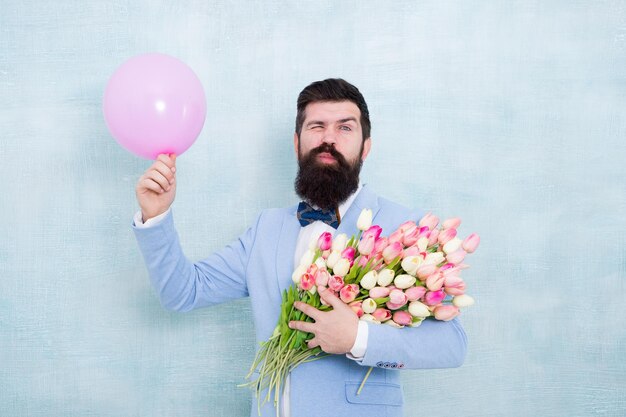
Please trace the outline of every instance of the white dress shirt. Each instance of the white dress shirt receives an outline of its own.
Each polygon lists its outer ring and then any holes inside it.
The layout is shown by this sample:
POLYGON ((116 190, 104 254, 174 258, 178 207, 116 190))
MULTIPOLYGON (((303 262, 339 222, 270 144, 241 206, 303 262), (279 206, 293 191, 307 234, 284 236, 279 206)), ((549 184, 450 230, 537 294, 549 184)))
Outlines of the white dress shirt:
MULTIPOLYGON (((294 266, 299 265, 301 258, 306 251, 313 240, 317 241, 320 235, 325 232, 330 232, 334 237, 336 230, 329 225, 321 221, 315 221, 310 224, 301 228, 297 240, 294 256, 294 266)), ((359 321, 355 343, 349 353, 345 354, 350 359, 360 361, 364 356, 367 348, 368 332, 367 324, 363 321, 359 321)), ((134 223, 137 228, 145 228, 153 226, 157 224, 166 216, 169 210, 155 217, 149 219, 144 223, 142 219, 141 211, 137 212, 134 217, 134 223)), ((290 408, 290 375, 288 374, 286 378, 282 400, 282 417, 291 417, 290 408)), ((340 218, 342 219, 362 187, 360 184, 358 189, 343 203, 339 207, 340 218)))

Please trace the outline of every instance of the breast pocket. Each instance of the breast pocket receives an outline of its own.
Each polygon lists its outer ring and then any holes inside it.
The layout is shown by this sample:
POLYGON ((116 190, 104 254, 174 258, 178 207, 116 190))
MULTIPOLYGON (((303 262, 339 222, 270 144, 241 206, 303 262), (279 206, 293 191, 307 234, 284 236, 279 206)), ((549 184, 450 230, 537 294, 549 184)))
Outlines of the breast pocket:
POLYGON ((356 395, 360 385, 360 382, 345 382, 346 398, 349 403, 356 404, 383 405, 390 406, 403 406, 403 394, 401 386, 397 384, 378 382, 366 381, 359 395, 356 395))

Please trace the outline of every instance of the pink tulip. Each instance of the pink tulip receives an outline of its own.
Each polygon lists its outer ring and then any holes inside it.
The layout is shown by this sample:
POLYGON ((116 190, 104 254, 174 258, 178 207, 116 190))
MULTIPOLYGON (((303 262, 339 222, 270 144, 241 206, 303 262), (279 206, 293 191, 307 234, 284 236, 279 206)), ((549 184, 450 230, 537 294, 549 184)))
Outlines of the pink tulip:
POLYGON ((424 300, 424 304, 431 306, 437 305, 437 304, 441 303, 446 296, 445 292, 443 290, 439 290, 437 291, 430 291, 425 294, 423 298, 424 300))
POLYGON ((390 293, 390 289, 387 287, 375 287, 369 290, 369 297, 374 299, 388 297, 390 293))
POLYGON ((404 304, 400 303, 396 304, 389 301, 385 303, 385 304, 388 309, 394 311, 399 309, 403 307, 406 303, 404 304))
POLYGON ((430 230, 427 225, 419 228, 418 237, 418 239, 422 237, 424 237, 428 238, 430 235, 430 230))
POLYGON ((435 229, 430 232, 428 244, 430 246, 435 245, 433 244, 437 243, 439 234, 439 229, 435 229))
POLYGON ((404 235, 402 231, 400 230, 395 230, 390 236, 389 234, 388 240, 389 244, 394 244, 392 243, 400 242, 401 243, 404 237, 404 235))
POLYGON ((466 287, 463 279, 456 275, 445 276, 444 283, 444 291, 448 294, 454 296, 463 295, 466 287))
POLYGON ((402 243, 406 246, 410 246, 414 245, 417 241, 419 237, 419 231, 420 229, 416 226, 413 227, 413 228, 406 231, 403 236, 402 243))
POLYGON ((320 286, 327 286, 330 276, 327 270, 323 269, 319 269, 315 275, 315 285, 320 286))
POLYGON ((362 268, 363 268, 366 266, 370 259, 369 256, 364 255, 360 255, 362 256, 359 256, 357 265, 362 268))
POLYGON ((426 284, 427 288, 431 291, 437 291, 441 289, 444 283, 444 276, 441 272, 437 272, 429 276, 426 280, 426 284))
POLYGON ((428 277, 437 271, 437 266, 433 264, 422 264, 417 270, 417 276, 421 281, 425 281, 428 277))
POLYGON ((352 247, 348 247, 342 251, 341 256, 343 258, 347 259, 352 262, 354 259, 356 251, 355 248, 352 247))
POLYGON ((368 255, 373 251, 375 243, 375 238, 372 234, 367 236, 363 236, 359 242, 358 245, 358 250, 360 253, 364 255, 368 255))
POLYGON ((402 310, 394 312, 393 317, 393 321, 398 324, 403 326, 410 325, 412 322, 412 318, 411 314, 406 311, 402 310))
POLYGON ((455 217, 446 220, 442 223, 442 227, 444 230, 447 229, 453 228, 457 230, 461 223, 461 219, 459 217, 455 217))
POLYGON ((309 273, 306 273, 302 275, 300 282, 300 288, 303 290, 310 290, 315 284, 315 279, 313 275, 309 273))
POLYGON ((390 319, 392 316, 390 311, 386 309, 382 308, 377 308, 372 314, 378 321, 382 322, 390 319))
POLYGON ((377 240, 374 244, 374 249, 371 253, 378 254, 382 254, 386 247, 389 246, 389 240, 385 237, 381 237, 381 238, 377 240))
POLYGON ((403 251, 403 258, 406 258, 412 256, 416 256, 420 254, 419 248, 418 248, 415 246, 411 246, 403 251))
POLYGON ((442 245, 444 245, 449 241, 455 237, 457 233, 456 229, 452 228, 450 229, 446 229, 441 232, 438 237, 438 242, 442 245))
POLYGON ((391 263, 394 259, 401 255, 403 247, 401 243, 399 242, 396 242, 392 243, 384 249, 382 255, 384 260, 387 264, 391 263))
POLYGON ((408 298, 406 294, 401 290, 397 289, 390 291, 389 298, 390 298, 389 302, 396 305, 399 305, 400 307, 404 305, 408 302, 408 298))
POLYGON ((437 320, 447 321, 451 320, 460 314, 459 310, 456 306, 452 305, 441 305, 434 308, 434 315, 437 320))
POLYGON ((410 221, 410 220, 405 222, 398 227, 398 230, 402 231, 404 233, 412 228, 416 227, 417 225, 414 221, 410 221))
POLYGON ((327 232, 323 232, 319 237, 318 240, 317 245, 321 251, 324 251, 330 249, 332 245, 332 237, 331 233, 327 232))
POLYGON ((423 297, 426 292, 426 288, 421 286, 414 286, 405 290, 405 293, 407 297, 408 301, 416 301, 423 297))
POLYGON ((478 234, 472 233, 464 240, 462 244, 462 248, 468 253, 473 253, 477 248, 480 242, 480 238, 478 234))
POLYGON ((428 226, 431 231, 435 230, 435 229, 439 222, 439 218, 431 213, 429 212, 421 218, 419 222, 419 226, 428 226))
POLYGON ((374 240, 378 240, 382 232, 382 228, 381 227, 377 225, 373 225, 363 233, 362 238, 362 239, 367 236, 373 236, 374 240))
POLYGON ((349 305, 352 309, 357 315, 358 318, 361 318, 363 316, 364 312, 362 308, 362 301, 354 301, 349 304, 349 305))
POLYGON ((359 293, 359 289, 358 285, 354 284, 348 284, 343 287, 340 291, 340 299, 345 303, 349 303, 353 301, 359 293))
POLYGON ((456 265, 457 264, 463 261, 467 253, 464 249, 459 249, 449 254, 447 254, 446 259, 449 262, 456 265))
POLYGON ((333 275, 335 276, 330 277, 328 281, 328 288, 331 290, 336 292, 341 290, 343 288, 344 284, 343 278, 340 276, 333 275))

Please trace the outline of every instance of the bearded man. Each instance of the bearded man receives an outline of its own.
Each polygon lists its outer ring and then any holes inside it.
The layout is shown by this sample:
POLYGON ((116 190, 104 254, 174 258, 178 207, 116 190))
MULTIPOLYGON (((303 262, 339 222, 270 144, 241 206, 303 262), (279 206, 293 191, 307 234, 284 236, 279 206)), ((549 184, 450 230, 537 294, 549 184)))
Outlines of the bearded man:
MULTIPOLYGON (((250 295, 257 342, 265 341, 272 333, 279 317, 282 292, 292 284, 291 275, 311 240, 323 232, 355 234, 357 219, 362 209, 372 209, 374 222, 389 233, 407 220, 419 221, 421 215, 379 196, 359 181, 360 169, 371 149, 371 126, 366 102, 356 87, 342 79, 328 79, 310 84, 298 96, 294 147, 299 166, 294 188, 303 201, 291 207, 263 210, 252 226, 235 241, 203 260, 193 263, 184 256, 175 228, 171 208, 176 188, 175 155, 161 155, 137 182, 136 193, 141 210, 135 216, 133 228, 154 286, 164 307, 176 311, 187 311, 250 295)), ((455 367, 462 365, 466 351, 466 336, 458 320, 444 321, 426 320, 419 327, 401 329, 359 321, 355 313, 330 291, 320 291, 320 296, 334 308, 325 313, 305 304, 296 303, 296 307, 314 319, 314 323, 292 322, 290 327, 314 334, 308 345, 334 355, 320 360, 302 364, 289 374, 279 412, 282 417, 367 416, 402 416, 403 395, 398 370, 455 367), (359 395, 357 391, 370 366, 374 368, 359 395)), ((261 407, 261 416, 276 416, 273 400, 261 407)), ((257 415, 256 407, 252 407, 251 416, 257 415)))

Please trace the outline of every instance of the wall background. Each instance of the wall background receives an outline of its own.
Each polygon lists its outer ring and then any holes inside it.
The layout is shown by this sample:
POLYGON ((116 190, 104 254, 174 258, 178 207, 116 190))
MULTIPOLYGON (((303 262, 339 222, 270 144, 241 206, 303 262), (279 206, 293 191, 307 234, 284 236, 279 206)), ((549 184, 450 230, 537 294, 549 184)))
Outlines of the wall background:
POLYGON ((626 3, 622 1, 395 1, 295 2, 279 1, 111 1, 107 2, 0 0, 0 166, 2 188, 0 210, 0 402, 5 416, 247 416, 250 406, 248 393, 239 388, 254 352, 247 300, 181 315, 162 310, 152 290, 129 224, 136 208, 133 184, 150 163, 128 154, 112 140, 104 124, 100 105, 105 84, 116 67, 133 55, 158 51, 179 57, 198 72, 208 95, 208 118, 198 142, 179 160, 176 220, 188 257, 198 259, 239 235, 262 208, 295 203, 292 185, 295 168, 291 141, 297 93, 311 81, 340 75, 357 85, 369 102, 373 124, 373 149, 362 176, 376 191, 404 204, 465 218, 462 234, 478 231, 484 239, 465 276, 478 303, 461 317, 471 342, 466 364, 460 369, 404 372, 408 415, 467 416, 626 416, 626 285, 626 169, 626 3))

